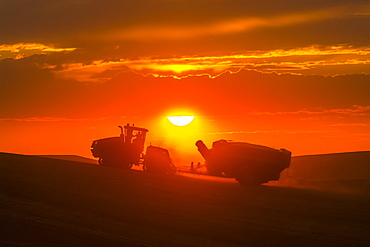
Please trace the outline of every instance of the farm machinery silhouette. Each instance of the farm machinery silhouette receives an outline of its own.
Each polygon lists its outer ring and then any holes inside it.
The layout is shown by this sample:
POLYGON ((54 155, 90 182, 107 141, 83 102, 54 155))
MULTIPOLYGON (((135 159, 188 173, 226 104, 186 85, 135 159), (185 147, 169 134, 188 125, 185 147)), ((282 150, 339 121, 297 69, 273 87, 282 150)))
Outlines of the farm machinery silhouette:
MULTIPOLYGON (((291 152, 284 149, 276 149, 264 146, 242 142, 237 142, 222 140, 215 141, 211 149, 207 148, 203 141, 199 140, 196 143, 198 150, 205 160, 205 165, 207 172, 201 174, 214 176, 234 178, 241 184, 246 185, 261 184, 273 180, 278 180, 282 171, 290 166, 291 152)), ((99 158, 99 164, 105 166, 125 168, 130 169, 133 165, 138 166, 142 165, 142 169, 149 172, 165 174, 174 174, 179 170, 175 167, 167 149, 150 145, 143 154, 146 135, 149 130, 128 124, 123 127, 119 126, 121 133, 119 137, 113 137, 96 140, 92 143, 91 150, 94 157, 99 158)), ((181 172, 198 173, 193 167, 189 170, 180 170, 181 172)))
POLYGON ((176 169, 170 157, 168 150, 163 148, 150 145, 147 147, 145 155, 143 153, 145 140, 148 129, 136 127, 134 125, 130 126, 128 123, 125 127, 117 126, 121 129, 121 133, 119 137, 113 137, 101 139, 93 141, 91 148, 92 154, 94 157, 99 158, 99 164, 105 166, 125 168, 130 168, 134 165, 138 166, 142 165, 142 170, 152 172, 170 174, 176 173, 176 169))

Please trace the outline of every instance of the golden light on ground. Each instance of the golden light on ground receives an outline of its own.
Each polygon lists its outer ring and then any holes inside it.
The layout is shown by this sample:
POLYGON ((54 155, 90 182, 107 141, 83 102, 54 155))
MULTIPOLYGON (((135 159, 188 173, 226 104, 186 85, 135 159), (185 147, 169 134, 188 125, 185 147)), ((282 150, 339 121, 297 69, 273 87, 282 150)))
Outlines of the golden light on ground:
POLYGON ((167 119, 173 124, 177 126, 185 126, 189 124, 193 121, 195 117, 193 116, 168 116, 167 119))

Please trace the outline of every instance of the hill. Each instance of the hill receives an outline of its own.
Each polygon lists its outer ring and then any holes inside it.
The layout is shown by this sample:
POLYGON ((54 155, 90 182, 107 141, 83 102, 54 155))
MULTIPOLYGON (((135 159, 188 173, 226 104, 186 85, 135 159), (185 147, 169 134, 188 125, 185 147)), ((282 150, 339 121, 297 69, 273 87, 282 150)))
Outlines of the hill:
POLYGON ((98 164, 97 160, 84 157, 76 155, 36 155, 36 156, 48 158, 64 160, 72 161, 81 162, 85 163, 98 164))
POLYGON ((298 156, 292 157, 291 163, 290 167, 282 172, 278 182, 271 182, 268 184, 275 185, 311 189, 341 193, 353 194, 370 195, 370 151, 362 151, 360 152, 356 152, 336 153, 298 156))
POLYGON ((180 176, 164 176, 138 171, 109 168, 91 164, 40 157, 0 153, 0 246, 7 246, 326 246, 366 246, 370 241, 370 211, 370 197, 364 196, 340 194, 274 186, 243 187, 236 183, 226 183, 196 179, 180 176))
POLYGON ((292 158, 289 174, 292 178, 314 181, 343 180, 370 180, 370 151, 363 151, 359 152, 338 153, 314 155, 297 156, 292 158))

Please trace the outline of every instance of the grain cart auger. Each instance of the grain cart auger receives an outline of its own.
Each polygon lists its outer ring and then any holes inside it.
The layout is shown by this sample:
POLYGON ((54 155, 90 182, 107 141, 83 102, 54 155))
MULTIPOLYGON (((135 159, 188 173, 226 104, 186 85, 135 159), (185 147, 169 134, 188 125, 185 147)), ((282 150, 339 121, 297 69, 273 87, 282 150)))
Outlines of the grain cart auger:
POLYGON ((207 172, 210 175, 234 178, 242 185, 253 185, 265 183, 271 180, 278 180, 282 171, 290 166, 291 152, 284 149, 276 149, 264 146, 242 142, 237 142, 222 140, 220 140, 213 143, 212 149, 208 149, 202 141, 197 141, 196 144, 198 150, 204 158, 206 162, 207 172))
POLYGON ((111 137, 93 141, 91 148, 92 155, 97 158, 99 158, 99 164, 106 166, 115 167, 130 168, 134 165, 143 165, 143 170, 151 172, 163 173, 168 174, 172 174, 176 172, 175 168, 167 150, 163 148, 152 146, 151 145, 147 147, 146 154, 143 154, 145 141, 148 130, 144 128, 134 127, 136 126, 127 124, 125 127, 117 126, 121 129, 121 133, 119 137, 111 137))

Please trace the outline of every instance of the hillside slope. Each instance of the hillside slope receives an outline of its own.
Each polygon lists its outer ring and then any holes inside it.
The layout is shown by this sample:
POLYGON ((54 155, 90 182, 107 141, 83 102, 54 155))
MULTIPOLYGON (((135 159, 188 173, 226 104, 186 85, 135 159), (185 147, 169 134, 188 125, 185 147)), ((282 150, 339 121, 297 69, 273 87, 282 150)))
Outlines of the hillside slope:
POLYGON ((29 156, 0 153, 0 246, 285 246, 366 246, 370 241, 370 210, 370 197, 335 194, 297 189, 267 186, 243 187, 235 183, 226 183, 202 180, 179 176, 163 176, 137 171, 108 168, 91 164, 29 156))
POLYGON ((313 155, 297 156, 292 158, 289 174, 292 178, 299 179, 303 179, 313 181, 343 180, 370 180, 370 151, 364 151, 360 152, 356 152, 338 153, 313 155))
POLYGON ((39 157, 40 157, 56 159, 71 161, 81 162, 85 163, 98 164, 98 163, 97 159, 92 159, 76 155, 35 155, 39 157))

